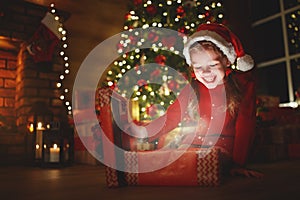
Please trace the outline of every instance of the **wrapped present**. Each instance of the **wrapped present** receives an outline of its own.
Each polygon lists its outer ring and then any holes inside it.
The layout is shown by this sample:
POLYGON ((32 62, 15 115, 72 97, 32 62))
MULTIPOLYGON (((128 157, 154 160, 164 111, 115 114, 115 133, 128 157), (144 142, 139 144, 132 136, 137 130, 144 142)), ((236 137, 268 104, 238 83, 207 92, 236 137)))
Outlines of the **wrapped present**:
POLYGON ((153 151, 140 152, 126 151, 124 154, 124 159, 125 171, 123 172, 107 167, 106 172, 107 187, 115 187, 128 185, 169 186, 219 186, 221 181, 220 149, 189 149, 187 150, 175 150, 153 151), (174 158, 178 158, 164 167, 155 170, 151 170, 161 165, 161 163, 167 162, 174 158))

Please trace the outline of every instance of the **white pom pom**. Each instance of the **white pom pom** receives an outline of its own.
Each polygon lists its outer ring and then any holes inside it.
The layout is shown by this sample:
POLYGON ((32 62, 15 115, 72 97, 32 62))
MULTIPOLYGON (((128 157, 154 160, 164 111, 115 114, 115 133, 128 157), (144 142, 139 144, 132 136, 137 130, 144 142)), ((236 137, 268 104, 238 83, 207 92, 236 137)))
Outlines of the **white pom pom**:
POLYGON ((246 71, 247 71, 251 70, 254 66, 254 62, 251 56, 246 54, 244 56, 237 58, 237 69, 238 69, 245 72, 246 71))

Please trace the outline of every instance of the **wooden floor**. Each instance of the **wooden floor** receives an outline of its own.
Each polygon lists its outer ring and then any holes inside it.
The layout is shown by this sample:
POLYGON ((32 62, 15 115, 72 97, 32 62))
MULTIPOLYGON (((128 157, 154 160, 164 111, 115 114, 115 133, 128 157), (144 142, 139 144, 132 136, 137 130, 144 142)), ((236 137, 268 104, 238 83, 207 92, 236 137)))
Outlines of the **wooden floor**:
POLYGON ((59 200, 63 199, 72 200, 87 200, 94 199, 101 200, 119 199, 130 200, 141 199, 146 200, 150 199, 163 200, 181 200, 196 199, 225 200, 245 200, 294 199, 300 199, 300 160, 284 161, 274 163, 262 164, 257 164, 250 166, 265 173, 265 177, 261 180, 251 178, 233 177, 226 179, 222 185, 218 187, 172 187, 134 186, 111 189, 105 186, 104 166, 79 165, 75 165, 59 169, 49 169, 34 167, 22 167, 18 166, 10 167, 0 167, 0 199, 5 200, 59 200))

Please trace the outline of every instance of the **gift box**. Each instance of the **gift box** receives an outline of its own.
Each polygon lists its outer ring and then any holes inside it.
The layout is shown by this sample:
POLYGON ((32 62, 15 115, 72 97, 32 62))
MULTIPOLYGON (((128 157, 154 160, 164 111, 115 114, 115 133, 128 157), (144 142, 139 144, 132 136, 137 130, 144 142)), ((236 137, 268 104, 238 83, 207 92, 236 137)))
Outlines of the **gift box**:
POLYGON ((123 164, 125 165, 124 172, 108 167, 106 167, 106 179, 108 187, 129 186, 143 185, 144 186, 218 186, 221 182, 221 174, 220 153, 219 149, 212 148, 214 149, 201 149, 175 150, 151 151, 138 152, 130 151, 124 151, 124 160, 123 164), (162 163, 166 163, 167 165, 161 168, 162 163), (158 170, 151 170, 156 168, 157 165, 158 170), (168 163, 171 158, 172 162, 168 163))
POLYGON ((164 149, 166 150, 159 149, 153 150, 152 144, 146 143, 139 143, 121 130, 128 119, 128 101, 121 96, 113 93, 109 88, 102 88, 98 90, 99 96, 100 113, 98 119, 103 132, 102 136, 104 161, 106 165, 105 176, 106 174, 106 182, 108 187, 114 187, 140 185, 165 186, 177 185, 186 186, 216 186, 220 184, 221 178, 220 150, 215 148, 199 149, 164 149), (121 156, 118 148, 124 149, 121 156), (156 167, 163 163, 164 165, 160 167, 156 167), (110 146, 111 141, 115 146, 110 146), (146 151, 138 151, 140 150, 148 150, 146 151))

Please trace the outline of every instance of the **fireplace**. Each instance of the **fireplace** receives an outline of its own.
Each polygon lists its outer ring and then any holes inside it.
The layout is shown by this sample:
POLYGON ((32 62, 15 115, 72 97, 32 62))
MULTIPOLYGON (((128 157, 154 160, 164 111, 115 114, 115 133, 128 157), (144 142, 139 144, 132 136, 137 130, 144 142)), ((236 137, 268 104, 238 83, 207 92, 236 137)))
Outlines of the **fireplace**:
MULTIPOLYGON (((60 56, 54 56, 52 62, 38 64, 34 61, 27 48, 26 43, 38 28, 41 20, 45 15, 49 8, 23 1, 7 1, 4 3, 0 2, 0 154, 1 164, 24 163, 30 163, 32 156, 32 136, 28 130, 28 124, 32 115, 31 111, 34 106, 42 102, 46 109, 51 111, 54 121, 59 121, 62 125, 67 123, 67 113, 64 105, 60 98, 61 92, 57 85, 59 80, 59 76, 64 69, 63 62, 60 56)), ((68 13, 62 11, 58 11, 60 15, 65 20, 69 17, 68 13)))

